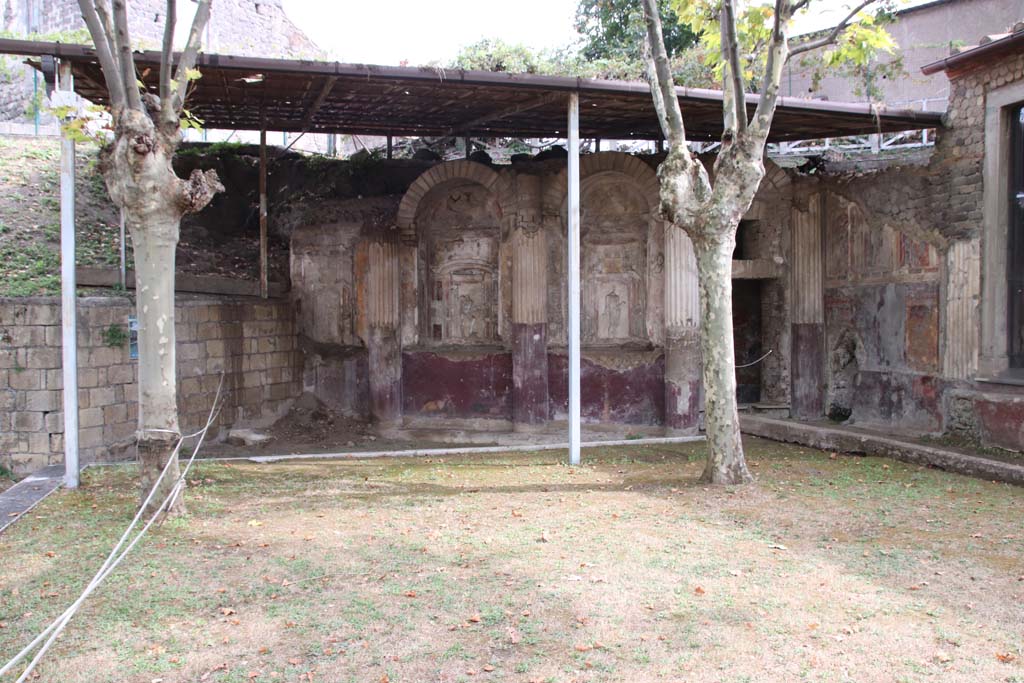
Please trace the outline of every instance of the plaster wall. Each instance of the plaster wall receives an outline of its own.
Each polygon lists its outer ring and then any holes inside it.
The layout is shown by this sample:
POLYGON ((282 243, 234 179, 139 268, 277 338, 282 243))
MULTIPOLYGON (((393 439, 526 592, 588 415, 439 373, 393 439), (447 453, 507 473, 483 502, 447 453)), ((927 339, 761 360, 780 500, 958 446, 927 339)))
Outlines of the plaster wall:
POLYGON ((923 432, 953 432, 970 436, 990 445, 1024 451, 1024 432, 1020 430, 1024 385, 1006 370, 1006 171, 1003 163, 1008 136, 1002 117, 1009 106, 1024 99, 1024 54, 988 59, 948 74, 950 98, 947 122, 929 159, 902 159, 872 170, 819 173, 818 188, 827 195, 824 230, 825 308, 825 338, 827 381, 826 412, 839 405, 857 421, 923 432))
MULTIPOLYGON (((500 166, 465 161, 445 162, 426 169, 401 194, 327 201, 291 227, 293 296, 301 341, 307 350, 306 387, 329 404, 382 420, 365 395, 378 369, 365 351, 375 343, 365 313, 379 304, 366 284, 365 249, 380 240, 397 240, 398 315, 394 325, 401 348, 399 363, 401 419, 408 425, 465 426, 469 420, 492 429, 534 429, 565 418, 567 408, 565 196, 565 160, 551 157, 500 166)), ((583 229, 583 419, 588 422, 661 428, 666 425, 666 287, 696 287, 691 280, 665 276, 665 225, 657 214, 656 160, 615 153, 585 155, 581 161, 583 229)), ((746 371, 743 399, 788 401, 789 303, 785 279, 792 189, 788 174, 772 165, 770 175, 747 217, 742 258, 771 264, 774 276, 741 284, 741 363, 756 359, 768 348, 775 350, 768 360, 746 371)), ((692 343, 672 363, 700 367, 692 343)), ((699 386, 680 404, 697 419, 699 386)), ((400 162, 382 162, 375 173, 396 178, 400 162)))
MULTIPOLYGON (((1022 18, 1019 0, 944 0, 919 7, 904 9, 897 14, 897 20, 887 28, 897 46, 903 61, 903 73, 897 78, 878 78, 875 84, 880 94, 870 98, 862 85, 840 75, 826 75, 816 86, 812 81, 811 74, 796 61, 787 64, 782 82, 784 95, 817 98, 843 102, 878 101, 888 104, 935 111, 944 111, 951 96, 949 80, 941 73, 926 76, 921 73, 921 67, 949 56, 954 46, 975 45, 981 36, 1003 33, 1022 18)), ((879 61, 888 62, 892 58, 886 56, 879 61)))

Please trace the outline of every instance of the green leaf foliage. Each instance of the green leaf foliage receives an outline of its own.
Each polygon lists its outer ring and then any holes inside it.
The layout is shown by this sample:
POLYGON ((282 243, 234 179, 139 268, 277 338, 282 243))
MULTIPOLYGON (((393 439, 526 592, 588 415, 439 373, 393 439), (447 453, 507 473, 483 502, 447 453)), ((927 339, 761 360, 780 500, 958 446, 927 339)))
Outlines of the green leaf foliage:
MULTIPOLYGON (((641 60, 645 32, 641 4, 636 0, 580 0, 576 10, 575 27, 583 40, 580 53, 585 60, 614 59, 641 60)), ((679 55, 696 44, 698 35, 685 23, 681 21, 668 0, 659 0, 659 9, 661 13, 666 50, 670 58, 679 55)))
MULTIPOLYGON (((832 46, 808 53, 799 59, 800 66, 810 71, 815 85, 826 73, 863 81, 880 55, 894 55, 897 46, 884 27, 893 20, 895 0, 880 0, 857 15, 832 46)), ((748 91, 755 92, 760 86, 774 19, 774 3, 757 2, 740 6, 736 20, 743 75, 748 91)), ((719 19, 722 6, 721 0, 667 0, 678 19, 696 33, 705 56, 705 64, 720 88, 724 70, 719 19)), ((902 63, 897 56, 880 65, 875 63, 873 71, 876 76, 894 74, 901 70, 902 63)), ((829 29, 811 35, 790 37, 791 46, 826 35, 829 29)), ((824 0, 814 0, 801 11, 802 15, 812 15, 822 9, 824 0)), ((874 94, 868 86, 864 92, 874 94)))

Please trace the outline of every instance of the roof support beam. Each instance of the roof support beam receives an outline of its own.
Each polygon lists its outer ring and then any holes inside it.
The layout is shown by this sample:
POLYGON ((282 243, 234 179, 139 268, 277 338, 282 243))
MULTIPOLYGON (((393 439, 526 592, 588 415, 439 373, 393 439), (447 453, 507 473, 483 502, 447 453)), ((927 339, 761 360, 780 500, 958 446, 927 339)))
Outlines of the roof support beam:
MULTIPOLYGON (((61 145, 60 169, 61 282, 63 407, 64 429, 65 486, 71 490, 79 487, 79 424, 77 338, 77 314, 75 248, 75 140, 66 132, 62 132, 61 145)), ((72 70, 71 63, 63 60, 58 65, 58 87, 62 93, 73 98, 72 70)))
POLYGON ((325 81, 323 86, 320 92, 305 114, 302 123, 302 132, 307 132, 312 123, 315 116, 331 92, 338 79, 336 76, 329 76, 325 81))
POLYGON ((580 172, 579 149, 579 94, 571 93, 568 99, 567 123, 568 127, 567 145, 568 149, 567 187, 568 296, 569 404, 568 408, 569 442, 569 457, 571 465, 579 465, 580 459, 581 427, 581 400, 580 301, 581 293, 580 270, 580 172))
POLYGON ((534 99, 525 101, 507 108, 495 111, 485 115, 459 124, 449 129, 443 137, 455 137, 460 133, 469 132, 476 127, 514 114, 521 113, 555 102, 562 101, 563 95, 559 93, 547 93, 534 99))
POLYGON ((260 296, 265 299, 269 297, 268 250, 268 208, 267 185, 267 162, 266 127, 264 126, 260 131, 258 188, 259 192, 259 262, 260 296))

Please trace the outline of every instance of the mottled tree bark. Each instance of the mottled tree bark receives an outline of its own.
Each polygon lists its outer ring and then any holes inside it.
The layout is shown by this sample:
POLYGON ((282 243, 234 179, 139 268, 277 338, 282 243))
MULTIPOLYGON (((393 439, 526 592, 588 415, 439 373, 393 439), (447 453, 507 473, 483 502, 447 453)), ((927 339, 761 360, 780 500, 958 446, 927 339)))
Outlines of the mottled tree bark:
MULTIPOLYGON (((148 114, 128 109, 117 120, 114 142, 102 151, 101 167, 111 198, 125 211, 126 223, 131 235, 136 265, 136 304, 139 327, 139 391, 138 450, 141 478, 141 495, 144 499, 170 458, 176 459, 174 451, 179 435, 177 403, 175 312, 175 255, 181 218, 184 214, 197 211, 207 204, 215 192, 223 190, 214 171, 195 171, 188 180, 179 179, 172 169, 172 159, 179 140, 176 124, 170 134, 160 130, 148 114)), ((159 505, 170 491, 179 474, 177 461, 170 465, 152 504, 159 505)), ((170 513, 183 512, 183 498, 178 496, 170 513)))
POLYGON ((787 53, 786 24, 797 6, 786 0, 776 0, 772 39, 769 45, 762 95, 752 119, 748 118, 736 31, 735 0, 722 0, 720 11, 723 74, 723 131, 721 147, 714 164, 714 180, 688 147, 683 119, 665 51, 656 0, 642 0, 646 24, 645 57, 653 102, 668 144, 668 154, 658 169, 662 215, 676 228, 684 230, 693 242, 697 264, 701 310, 701 341, 705 403, 705 427, 709 452, 703 480, 720 484, 743 484, 752 480, 744 455, 737 408, 732 309, 732 259, 739 222, 750 206, 764 174, 763 154, 778 96, 778 86, 787 53))
POLYGON ((705 239, 695 245, 699 279, 699 289, 702 318, 701 347, 703 359, 703 381, 705 389, 705 430, 709 452, 702 478, 705 482, 733 484, 744 483, 752 480, 745 462, 740 431, 736 398, 736 384, 733 333, 731 269, 735 238, 735 231, 724 231, 714 239, 705 239))
MULTIPOLYGON (((175 66, 172 42, 176 14, 174 0, 168 0, 158 95, 142 92, 138 85, 124 0, 78 0, 83 17, 92 37, 109 95, 115 137, 101 152, 101 170, 113 203, 124 210, 133 245, 136 267, 136 302, 139 327, 139 391, 138 446, 142 502, 147 496, 166 465, 168 470, 150 504, 152 508, 159 508, 180 477, 175 448, 180 438, 178 419, 175 319, 175 256, 181 216, 201 210, 216 192, 224 191, 214 171, 194 171, 188 180, 178 178, 172 168, 173 155, 180 142, 180 118, 191 71, 199 49, 202 30, 208 20, 211 0, 199 0, 187 43, 175 66)), ((183 512, 183 497, 177 496, 169 513, 183 512)))

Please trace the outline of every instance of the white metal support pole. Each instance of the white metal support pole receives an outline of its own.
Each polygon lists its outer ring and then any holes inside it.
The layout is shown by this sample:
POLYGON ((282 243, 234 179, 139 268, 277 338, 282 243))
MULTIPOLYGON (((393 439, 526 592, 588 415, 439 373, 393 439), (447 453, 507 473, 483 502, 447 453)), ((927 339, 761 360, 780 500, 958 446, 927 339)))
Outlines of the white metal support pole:
MULTIPOLYGON (((62 355, 65 485, 69 488, 77 488, 79 484, 79 459, 78 436, 79 421, 78 406, 76 290, 75 253, 75 141, 64 132, 61 143, 60 178, 61 272, 62 294, 62 355)), ((70 93, 72 89, 71 66, 69 62, 60 62, 58 71, 59 89, 70 93)))
POLYGON ((580 462, 581 431, 580 426, 581 405, 580 388, 580 204, 579 155, 579 97, 576 92, 569 95, 568 118, 568 196, 567 203, 568 227, 568 340, 569 362, 569 448, 570 464, 577 466, 580 462))
POLYGON ((119 215, 119 229, 120 233, 119 248, 120 265, 119 270, 119 282, 123 290, 127 288, 127 272, 126 249, 126 231, 125 214, 122 208, 119 215))

